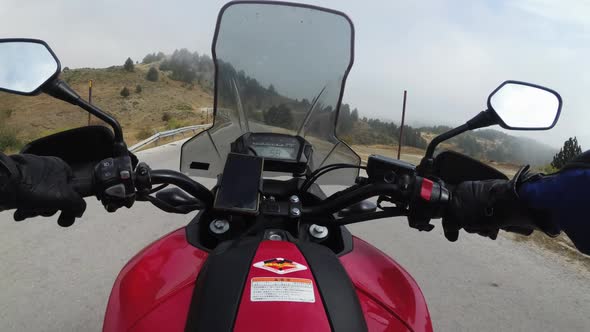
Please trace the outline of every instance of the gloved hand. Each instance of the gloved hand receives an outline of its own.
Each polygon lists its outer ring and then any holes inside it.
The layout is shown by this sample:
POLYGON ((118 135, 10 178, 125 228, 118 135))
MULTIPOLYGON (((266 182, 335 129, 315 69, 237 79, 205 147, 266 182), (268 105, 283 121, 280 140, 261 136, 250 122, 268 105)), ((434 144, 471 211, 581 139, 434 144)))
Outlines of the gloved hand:
POLYGON ((538 226, 532 213, 519 199, 516 188, 523 182, 527 181, 537 175, 528 173, 528 166, 522 168, 512 180, 499 180, 469 181, 459 184, 453 191, 450 204, 442 223, 445 235, 448 240, 455 242, 458 238, 459 230, 463 228, 468 232, 495 239, 500 229, 526 235, 530 235, 538 226))
POLYGON ((72 179, 72 171, 68 165, 60 159, 55 157, 45 157, 23 154, 15 155, 8 157, 0 153, 0 172, 5 176, 0 176, 0 206, 4 209, 17 209, 14 214, 15 221, 21 221, 28 218, 39 216, 51 216, 61 210, 58 220, 58 224, 63 227, 67 227, 73 224, 76 217, 81 217, 86 209, 86 202, 72 187, 70 183, 72 179))

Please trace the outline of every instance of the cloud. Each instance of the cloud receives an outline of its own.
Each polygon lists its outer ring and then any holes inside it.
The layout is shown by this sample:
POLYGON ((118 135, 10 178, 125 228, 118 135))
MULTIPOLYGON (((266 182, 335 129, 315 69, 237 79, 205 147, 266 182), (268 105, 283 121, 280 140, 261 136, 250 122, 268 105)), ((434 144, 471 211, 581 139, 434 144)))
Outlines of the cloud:
POLYGON ((512 1, 508 2, 509 5, 522 10, 531 14, 536 15, 549 20, 557 21, 561 23, 570 24, 587 27, 590 25, 588 18, 588 14, 590 13, 590 2, 583 0, 553 1, 554 0, 521 0, 517 1, 512 1))

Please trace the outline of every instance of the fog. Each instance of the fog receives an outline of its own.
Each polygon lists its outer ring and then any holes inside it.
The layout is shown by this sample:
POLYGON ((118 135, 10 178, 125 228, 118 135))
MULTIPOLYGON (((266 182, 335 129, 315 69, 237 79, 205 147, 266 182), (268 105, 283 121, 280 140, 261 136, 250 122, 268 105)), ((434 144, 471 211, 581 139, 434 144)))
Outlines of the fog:
MULTIPOLYGON (((344 101, 359 109, 361 115, 397 121, 401 118, 401 101, 404 88, 408 91, 407 119, 410 124, 436 124, 457 125, 484 109, 488 94, 503 81, 509 79, 528 81, 550 87, 561 93, 564 103, 561 119, 552 131, 534 133, 512 132, 517 135, 524 135, 557 147, 570 136, 577 135, 583 147, 590 147, 590 134, 584 126, 590 118, 585 109, 584 96, 590 85, 589 74, 590 6, 581 0, 562 2, 543 0, 484 1, 390 1, 320 0, 312 3, 347 12, 355 24, 356 34, 355 64, 349 77, 344 101)), ((44 1, 0 0, 0 37, 36 37, 48 41, 62 61, 62 66, 77 67, 103 67, 122 64, 127 57, 141 61, 144 55, 156 51, 171 53, 174 49, 183 47, 209 54, 217 12, 226 1, 112 1, 88 2, 57 0, 44 1)))

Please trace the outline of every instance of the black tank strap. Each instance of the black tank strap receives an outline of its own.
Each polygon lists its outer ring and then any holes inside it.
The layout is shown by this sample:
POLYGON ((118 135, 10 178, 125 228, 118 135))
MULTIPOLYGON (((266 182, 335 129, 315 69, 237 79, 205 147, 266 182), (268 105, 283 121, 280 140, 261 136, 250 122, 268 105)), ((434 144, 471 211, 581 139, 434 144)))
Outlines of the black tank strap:
POLYGON ((316 243, 306 242, 301 242, 296 245, 303 254, 313 274, 324 304, 325 309, 333 332, 360 332, 368 330, 360 304, 354 287, 346 271, 337 256, 329 249, 316 243))
POLYGON ((219 245, 209 256, 198 276, 188 314, 185 332, 206 331, 232 331, 238 311, 245 283, 255 254, 261 240, 260 238, 245 238, 238 243, 232 242, 227 242, 219 245))

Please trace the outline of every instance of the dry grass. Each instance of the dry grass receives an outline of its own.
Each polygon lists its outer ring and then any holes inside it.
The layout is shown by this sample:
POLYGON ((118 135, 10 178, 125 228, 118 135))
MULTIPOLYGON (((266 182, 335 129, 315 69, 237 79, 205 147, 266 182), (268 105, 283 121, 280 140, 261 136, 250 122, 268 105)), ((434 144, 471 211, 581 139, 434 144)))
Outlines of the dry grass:
POLYGON ((575 247, 569 238, 563 233, 555 238, 551 238, 540 232, 535 231, 531 236, 524 236, 510 233, 506 233, 508 237, 518 242, 523 242, 542 249, 547 250, 566 262, 580 267, 590 272, 590 256, 580 253, 575 247))

